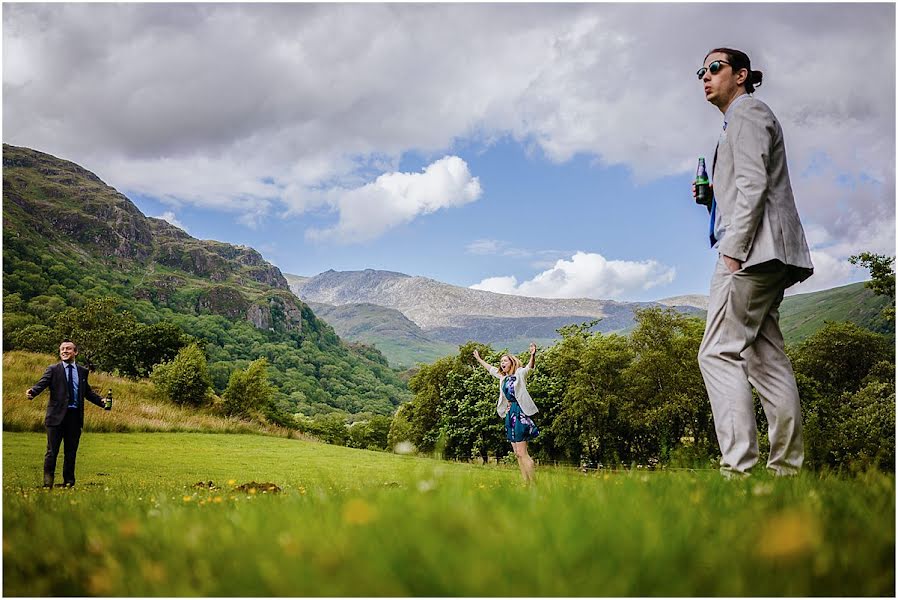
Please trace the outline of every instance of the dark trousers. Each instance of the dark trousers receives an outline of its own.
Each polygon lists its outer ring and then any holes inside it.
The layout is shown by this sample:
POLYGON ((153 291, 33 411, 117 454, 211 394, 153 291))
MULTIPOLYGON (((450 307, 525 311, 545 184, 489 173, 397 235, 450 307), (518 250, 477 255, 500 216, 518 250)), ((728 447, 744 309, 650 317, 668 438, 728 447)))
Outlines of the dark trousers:
POLYGON ((64 483, 75 485, 75 469, 76 457, 81 435, 81 426, 78 422, 76 409, 68 409, 61 425, 55 426, 47 426, 47 450, 44 462, 44 484, 49 486, 53 483, 60 446, 64 443, 63 479, 64 483))

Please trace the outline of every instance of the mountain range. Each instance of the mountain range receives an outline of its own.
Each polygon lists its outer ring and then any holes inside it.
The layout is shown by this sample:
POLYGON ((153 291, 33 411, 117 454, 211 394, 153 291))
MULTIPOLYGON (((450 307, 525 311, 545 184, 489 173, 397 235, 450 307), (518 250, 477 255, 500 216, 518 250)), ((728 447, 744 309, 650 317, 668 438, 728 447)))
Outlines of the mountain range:
MULTIPOLYGON (((362 271, 338 272, 331 270, 309 278, 286 274, 291 290, 331 322, 341 335, 375 344, 395 364, 407 365, 414 354, 436 358, 470 340, 522 352, 531 341, 547 344, 558 338, 557 329, 567 325, 598 321, 592 330, 604 332, 622 332, 634 326, 634 311, 656 303, 634 303, 588 299, 551 299, 502 294, 450 285, 429 278, 388 271, 367 269, 362 271), (396 312, 382 312, 377 330, 366 328, 363 323, 371 318, 374 305, 396 312), (389 347, 395 339, 386 330, 402 331, 403 345, 399 353, 389 347)), ((674 309, 687 314, 701 314, 701 308, 678 304, 674 309)))
MULTIPOLYGON (((291 290, 331 324, 342 337, 375 345, 394 365, 409 366, 417 362, 428 362, 452 351, 459 345, 471 340, 521 353, 532 340, 542 346, 558 340, 557 328, 598 320, 592 331, 624 333, 633 327, 635 311, 650 306, 665 306, 682 313, 703 318, 708 298, 702 295, 677 296, 650 303, 635 303, 588 299, 548 299, 501 294, 455 286, 424 277, 389 271, 367 269, 362 271, 328 271, 310 278, 285 274, 291 290)), ((874 329, 882 329, 876 318, 887 300, 874 294, 859 283, 829 290, 787 297, 781 309, 781 326, 788 342, 794 343, 804 339, 822 326, 826 320, 850 320, 874 329)))

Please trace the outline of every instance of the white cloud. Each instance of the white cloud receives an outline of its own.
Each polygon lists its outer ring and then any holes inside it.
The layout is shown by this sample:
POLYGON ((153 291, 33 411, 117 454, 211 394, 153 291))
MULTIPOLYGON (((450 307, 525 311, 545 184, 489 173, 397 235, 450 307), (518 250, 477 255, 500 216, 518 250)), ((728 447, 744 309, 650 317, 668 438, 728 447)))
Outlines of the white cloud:
POLYGON ((479 255, 494 256, 517 259, 534 259, 529 265, 534 268, 548 269, 558 260, 564 257, 570 256, 573 252, 561 250, 540 250, 520 248, 512 245, 506 241, 491 239, 479 239, 465 245, 465 251, 470 254, 479 255))
POLYGON ((503 242, 492 239, 479 239, 468 244, 465 248, 466 252, 477 255, 495 255, 501 252, 505 245, 503 242))
POLYGON ((559 260, 550 268, 519 284, 515 276, 499 276, 485 279, 470 288, 509 294, 549 298, 574 298, 619 299, 630 293, 646 290, 656 286, 673 282, 676 270, 652 260, 644 261, 631 261, 609 260, 597 253, 576 252, 569 260, 559 260))
POLYGON ((334 240, 344 243, 362 242, 377 237, 395 226, 409 222, 419 216, 429 214, 444 208, 460 206, 477 200, 482 193, 478 178, 472 176, 465 161, 456 156, 447 156, 429 165, 420 173, 409 173, 395 172, 381 175, 373 182, 354 189, 334 190, 328 194, 330 203, 339 213, 339 221, 334 227, 322 230, 314 229, 307 231, 307 236, 314 240, 334 240))
POLYGON ((795 285, 787 290, 787 295, 799 294, 823 290, 842 285, 854 281, 869 279, 869 275, 867 271, 851 264, 844 258, 825 251, 811 251, 811 258, 815 268, 814 274, 805 281, 795 285))
POLYGON ((163 220, 189 234, 187 227, 182 224, 176 217, 175 213, 171 211, 166 211, 161 215, 154 217, 163 220))
POLYGON ((745 49, 766 78, 757 95, 771 106, 783 125, 798 204, 814 244, 852 243, 861 252, 870 238, 858 235, 874 221, 884 224, 876 243, 895 247, 895 6, 888 4, 428 4, 10 4, 3 9, 3 141, 49 152, 91 168, 117 189, 156 197, 175 207, 185 203, 238 214, 244 223, 258 224, 271 214, 299 215, 326 205, 341 210, 341 223, 314 236, 335 240, 402 222, 403 209, 397 205, 383 224, 368 226, 353 220, 365 198, 393 198, 393 192, 369 183, 382 173, 394 173, 405 152, 436 158, 452 151, 457 141, 486 143, 510 137, 560 163, 582 153, 603 165, 625 165, 637 181, 689 174, 696 156, 712 153, 721 115, 704 101, 694 72, 708 48, 725 44, 745 49), (708 36, 708 22, 751 23, 751 28, 732 29, 725 40, 708 36))
POLYGON ((513 276, 498 276, 483 279, 480 283, 469 286, 471 289, 488 291, 497 293, 517 295, 522 295, 518 288, 517 278, 513 276))

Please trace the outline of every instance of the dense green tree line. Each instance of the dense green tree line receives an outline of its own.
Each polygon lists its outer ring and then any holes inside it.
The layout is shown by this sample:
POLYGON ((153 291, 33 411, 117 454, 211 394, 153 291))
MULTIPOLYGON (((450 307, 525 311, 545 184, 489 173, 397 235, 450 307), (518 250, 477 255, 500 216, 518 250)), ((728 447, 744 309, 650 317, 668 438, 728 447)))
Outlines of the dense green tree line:
MULTIPOLYGON (((652 308, 638 312, 636 329, 628 337, 588 332, 590 323, 561 329, 562 340, 539 354, 527 386, 541 410, 536 416, 542 434, 531 443, 531 453, 543 460, 606 465, 659 464, 712 466, 719 455, 709 403, 696 358, 703 331, 703 322, 666 309, 652 308)), ((789 350, 800 386, 805 427, 806 463, 809 468, 875 466, 887 470, 895 470, 895 403, 894 350, 886 337, 849 323, 831 323, 803 343, 789 350)), ((408 384, 415 398, 394 416, 389 443, 408 439, 422 452, 438 451, 448 458, 465 459, 505 456, 510 450, 495 408, 499 388, 495 379, 473 361, 472 350, 477 347, 488 362, 497 364, 502 353, 472 342, 461 347, 458 354, 421 368, 408 384)), ((759 400, 755 400, 764 449, 767 425, 759 400)))

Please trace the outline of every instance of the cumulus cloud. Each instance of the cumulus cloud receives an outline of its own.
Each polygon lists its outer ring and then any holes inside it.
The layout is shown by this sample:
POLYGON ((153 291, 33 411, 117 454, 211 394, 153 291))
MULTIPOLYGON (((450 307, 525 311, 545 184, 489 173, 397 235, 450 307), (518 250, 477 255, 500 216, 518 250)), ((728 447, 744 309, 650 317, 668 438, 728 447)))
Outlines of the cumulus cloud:
MULTIPOLYGON (((43 150, 93 169, 119 190, 157 197, 175 207, 186 203, 234 213, 255 226, 272 214, 298 215, 323 207, 338 208, 341 222, 311 235, 336 240, 366 229, 348 215, 363 215, 365 198, 393 198, 394 193, 371 181, 396 171, 405 152, 435 158, 452 152, 457 141, 485 143, 508 137, 558 163, 584 154, 600 165, 623 165, 638 183, 670 175, 688 176, 696 155, 712 153, 721 115, 704 101, 694 72, 708 48, 724 44, 745 49, 766 78, 757 95, 775 110, 784 128, 799 208, 816 241, 865 243, 869 220, 881 221, 894 247, 895 213, 895 6, 888 4, 354 4, 9 4, 3 10, 3 141, 43 150), (708 37, 707 22, 751 23, 751 27, 728 31, 726 39, 708 37)), ((404 210, 396 205, 381 232, 403 220, 404 210)))
POLYGON ((421 173, 409 173, 395 172, 381 175, 373 182, 357 188, 334 190, 328 194, 330 203, 339 213, 339 221, 334 227, 322 230, 312 229, 307 232, 307 236, 314 240, 334 240, 345 243, 365 241, 377 237, 389 229, 410 221, 420 215, 425 215, 446 208, 463 205, 478 199, 482 193, 478 178, 472 176, 465 161, 456 156, 446 156, 423 169, 421 173))
POLYGON ((161 215, 154 217, 163 220, 176 227, 188 233, 189 233, 187 227, 182 224, 176 217, 175 213, 171 211, 166 211, 161 215))
POLYGON ((549 298, 572 298, 619 299, 630 293, 641 291, 672 282, 675 276, 675 269, 652 260, 638 261, 609 260, 597 253, 576 252, 569 260, 558 260, 551 268, 540 273, 531 279, 520 283, 515 276, 499 276, 487 278, 470 288, 500 293, 549 298))

